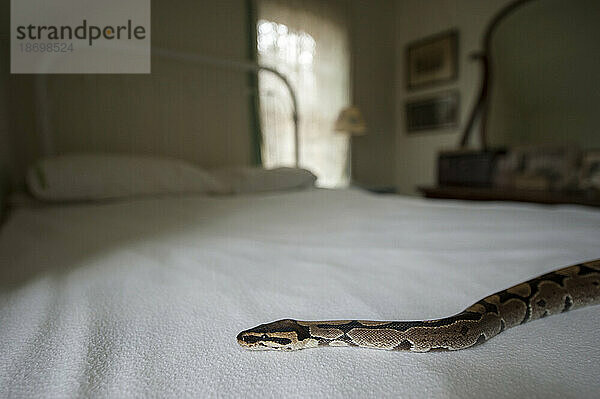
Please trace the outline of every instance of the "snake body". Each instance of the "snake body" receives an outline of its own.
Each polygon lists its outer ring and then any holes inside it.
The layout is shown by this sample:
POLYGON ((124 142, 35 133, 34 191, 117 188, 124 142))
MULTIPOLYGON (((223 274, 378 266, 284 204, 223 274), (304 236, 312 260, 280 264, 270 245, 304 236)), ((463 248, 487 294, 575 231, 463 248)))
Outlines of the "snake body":
POLYGON ((392 350, 408 350, 416 352, 427 352, 431 350, 456 350, 468 348, 486 341, 507 329, 533 320, 587 306, 600 303, 600 259, 559 269, 532 279, 486 297, 456 315, 440 319, 419 321, 372 321, 360 320, 304 321, 285 319, 261 325, 242 332, 237 337, 238 343, 244 348, 258 350, 295 350, 323 346, 348 346, 392 350))

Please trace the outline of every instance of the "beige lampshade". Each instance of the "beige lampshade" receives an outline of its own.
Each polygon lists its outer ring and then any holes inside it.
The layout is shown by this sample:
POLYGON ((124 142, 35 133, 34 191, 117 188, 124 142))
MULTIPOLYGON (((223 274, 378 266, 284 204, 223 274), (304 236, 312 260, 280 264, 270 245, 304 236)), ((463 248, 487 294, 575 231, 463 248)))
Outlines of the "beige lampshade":
POLYGON ((362 135, 366 134, 367 128, 365 121, 359 108, 354 106, 349 106, 341 110, 335 124, 334 129, 336 131, 342 132, 346 133, 350 135, 362 135))

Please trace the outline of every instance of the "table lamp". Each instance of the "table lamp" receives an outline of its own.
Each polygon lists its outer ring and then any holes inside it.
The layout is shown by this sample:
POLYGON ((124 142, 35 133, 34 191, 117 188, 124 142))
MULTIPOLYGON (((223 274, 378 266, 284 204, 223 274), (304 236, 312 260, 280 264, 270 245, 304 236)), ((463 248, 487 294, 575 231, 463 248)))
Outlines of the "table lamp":
POLYGON ((341 110, 335 123, 334 130, 336 131, 345 133, 349 135, 354 136, 362 135, 366 134, 367 127, 362 114, 359 108, 355 106, 350 106, 344 108, 341 110))

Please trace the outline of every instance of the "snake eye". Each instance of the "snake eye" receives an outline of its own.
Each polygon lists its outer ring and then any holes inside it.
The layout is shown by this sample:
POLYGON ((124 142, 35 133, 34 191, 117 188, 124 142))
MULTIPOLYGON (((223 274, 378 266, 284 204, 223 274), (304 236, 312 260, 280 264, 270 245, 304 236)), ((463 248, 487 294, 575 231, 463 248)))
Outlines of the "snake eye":
POLYGON ((268 335, 266 334, 264 334, 260 337, 263 339, 268 339, 268 335))

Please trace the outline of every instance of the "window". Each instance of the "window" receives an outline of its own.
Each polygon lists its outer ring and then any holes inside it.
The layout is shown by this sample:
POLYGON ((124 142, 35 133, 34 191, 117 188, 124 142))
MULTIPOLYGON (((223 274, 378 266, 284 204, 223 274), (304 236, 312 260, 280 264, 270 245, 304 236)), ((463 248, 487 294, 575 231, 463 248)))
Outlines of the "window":
MULTIPOLYGON (((348 46, 348 36, 345 24, 345 9, 325 2, 306 0, 264 0, 259 2, 259 19, 257 27, 257 46, 259 63, 274 67, 286 76, 296 91, 300 121, 299 128, 299 164, 318 176, 317 185, 324 187, 340 187, 348 184, 347 160, 349 143, 347 136, 334 132, 333 128, 338 112, 349 103, 349 75, 350 64, 348 46)), ((271 167, 294 164, 294 149, 293 122, 291 116, 291 101, 284 85, 275 75, 262 71, 259 75, 259 88, 263 137, 262 155, 264 166, 271 167)))

